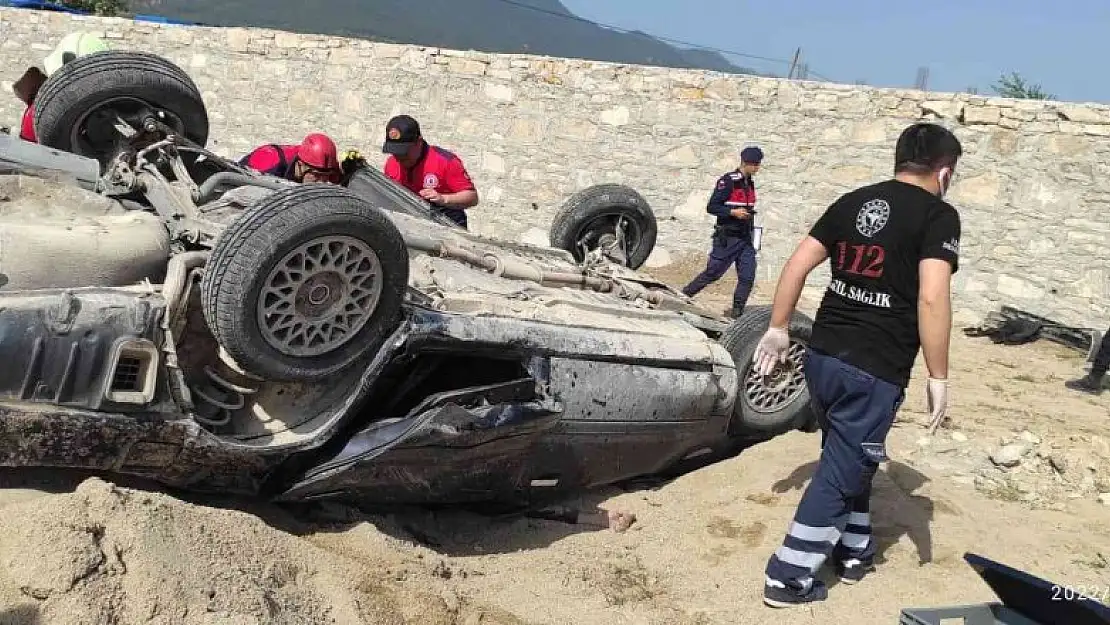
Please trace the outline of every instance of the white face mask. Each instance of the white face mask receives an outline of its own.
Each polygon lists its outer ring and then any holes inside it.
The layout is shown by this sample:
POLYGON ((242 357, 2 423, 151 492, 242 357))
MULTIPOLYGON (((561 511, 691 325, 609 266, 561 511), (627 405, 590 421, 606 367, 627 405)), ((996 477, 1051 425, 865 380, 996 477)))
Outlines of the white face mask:
POLYGON ((945 197, 952 183, 953 175, 952 170, 946 167, 947 168, 942 168, 938 174, 938 197, 943 198, 945 197))

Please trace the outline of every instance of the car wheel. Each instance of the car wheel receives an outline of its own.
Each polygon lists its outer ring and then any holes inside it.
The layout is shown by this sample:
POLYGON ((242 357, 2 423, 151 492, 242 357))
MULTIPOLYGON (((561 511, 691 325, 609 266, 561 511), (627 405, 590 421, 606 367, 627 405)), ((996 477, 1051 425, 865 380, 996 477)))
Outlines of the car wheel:
POLYGON ((432 209, 426 201, 395 182, 380 171, 369 166, 360 168, 351 174, 345 186, 351 191, 379 208, 430 220, 440 224, 456 228, 460 227, 445 216, 432 209))
POLYGON ((812 320, 802 313, 794 312, 789 325, 790 343, 788 361, 780 364, 766 381, 755 372, 752 361, 757 344, 769 326, 771 310, 769 306, 747 306, 741 316, 728 326, 720 338, 720 343, 730 352, 736 365, 739 389, 729 426, 730 436, 777 435, 795 429, 811 430, 814 419, 804 375, 804 355, 812 330, 812 320))
POLYGON ((117 153, 122 138, 114 126, 121 118, 135 128, 141 128, 145 119, 152 117, 182 136, 201 146, 206 144, 209 131, 209 119, 199 89, 183 70, 165 58, 150 53, 123 51, 104 51, 77 58, 64 65, 45 82, 35 99, 34 126, 39 142, 47 146, 98 160, 103 168, 117 153))
POLYGON ((654 248, 658 232, 656 218, 645 198, 633 189, 620 184, 602 184, 589 187, 571 196, 554 216, 549 237, 552 246, 570 252, 578 262, 583 262, 587 252, 600 248, 610 250, 609 256, 629 268, 636 269, 642 266, 654 248))
POLYGON ((254 204, 229 226, 216 241, 202 282, 203 314, 215 338, 241 368, 265 379, 286 381, 319 379, 344 369, 368 354, 375 353, 399 322, 409 274, 408 252, 401 234, 384 213, 365 200, 338 186, 309 184, 273 193, 254 204))

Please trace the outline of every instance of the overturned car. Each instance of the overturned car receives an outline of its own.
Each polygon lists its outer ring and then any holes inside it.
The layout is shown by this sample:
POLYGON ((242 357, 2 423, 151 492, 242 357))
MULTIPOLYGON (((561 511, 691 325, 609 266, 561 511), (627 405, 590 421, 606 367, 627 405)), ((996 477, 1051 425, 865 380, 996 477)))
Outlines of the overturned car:
POLYGON ((0 465, 82 468, 146 477, 170 486, 291 501, 338 497, 379 504, 407 503, 522 502, 668 471, 750 440, 813 427, 800 360, 811 321, 799 313, 793 321, 791 360, 766 379, 751 372, 751 354, 770 317, 767 307, 752 307, 734 321, 706 312, 676 290, 637 271, 655 240, 654 220, 645 200, 629 188, 603 184, 573 196, 553 223, 551 248, 481 237, 437 216, 424 201, 363 163, 337 185, 291 183, 252 172, 205 149, 209 119, 197 87, 183 71, 158 55, 112 50, 75 59, 49 78, 36 103, 36 130, 43 146, 0 137, 0 465))

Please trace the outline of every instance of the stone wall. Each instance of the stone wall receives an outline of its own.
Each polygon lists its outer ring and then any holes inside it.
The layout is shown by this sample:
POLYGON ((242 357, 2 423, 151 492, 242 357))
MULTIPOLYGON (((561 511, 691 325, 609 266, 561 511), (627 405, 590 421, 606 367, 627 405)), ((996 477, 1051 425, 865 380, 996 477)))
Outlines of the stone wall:
MULTIPOLYGON (((5 92, 28 64, 37 64, 62 34, 79 28, 102 33, 118 48, 160 52, 187 70, 202 88, 212 119, 211 147, 224 155, 238 155, 263 142, 295 141, 314 129, 331 133, 343 147, 359 147, 377 162, 384 125, 389 116, 404 111, 420 119, 430 140, 460 153, 478 184, 483 201, 471 215, 474 230, 499 236, 543 240, 553 211, 572 192, 598 182, 621 182, 637 188, 649 199, 661 221, 660 249, 651 266, 686 259, 697 264, 707 248, 711 219, 703 209, 716 177, 735 166, 737 146, 756 141, 767 154, 759 179, 761 223, 767 228, 758 277, 772 282, 800 236, 825 206, 851 187, 890 176, 893 143, 900 129, 919 119, 935 120, 955 130, 966 150, 951 198, 964 215, 963 268, 957 275, 956 303, 962 321, 972 321, 1006 303, 1074 324, 1104 327, 1110 322, 1110 110, 1104 106, 997 99, 977 96, 803 82, 541 57, 495 55, 262 30, 190 28, 0 8, 0 81, 5 92)), ((21 111, 17 99, 0 96, 0 121, 16 127, 21 111)), ((828 274, 823 271, 811 283, 818 292, 828 274)))

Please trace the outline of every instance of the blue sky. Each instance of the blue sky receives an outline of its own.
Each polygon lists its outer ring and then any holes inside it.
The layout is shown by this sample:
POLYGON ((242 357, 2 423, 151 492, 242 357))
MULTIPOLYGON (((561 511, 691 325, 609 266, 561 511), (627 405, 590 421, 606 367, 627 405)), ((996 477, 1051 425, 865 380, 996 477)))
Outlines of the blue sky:
MULTIPOLYGON (((990 87, 1003 72, 1016 71, 1062 100, 1110 102, 1110 0, 949 0, 898 2, 894 0, 764 0, 755 3, 744 0, 561 0, 570 10, 587 19, 708 46, 788 60, 799 45, 811 70, 842 83, 863 80, 874 86, 913 87, 919 66, 929 67, 929 90, 962 91, 974 85, 980 94, 994 95, 990 87)), ((788 65, 729 56, 732 62, 785 76, 788 65)))

